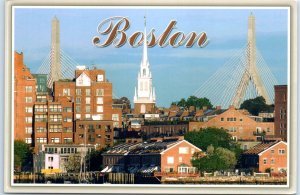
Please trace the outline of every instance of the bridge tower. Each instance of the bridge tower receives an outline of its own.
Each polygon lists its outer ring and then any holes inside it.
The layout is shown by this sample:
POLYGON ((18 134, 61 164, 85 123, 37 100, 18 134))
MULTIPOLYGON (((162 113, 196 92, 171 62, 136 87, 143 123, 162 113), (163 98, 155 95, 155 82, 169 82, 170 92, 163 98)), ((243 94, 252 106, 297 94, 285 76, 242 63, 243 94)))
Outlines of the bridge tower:
POLYGON ((237 108, 241 105, 247 89, 251 81, 254 85, 256 91, 259 96, 263 96, 265 99, 267 104, 271 104, 271 101, 266 89, 266 88, 263 83, 259 73, 256 66, 256 45, 255 24, 255 16, 251 13, 248 19, 248 33, 247 54, 247 61, 245 70, 236 90, 235 94, 232 100, 232 105, 237 108))
POLYGON ((60 28, 59 21, 56 16, 52 19, 52 25, 51 44, 50 64, 50 73, 48 77, 48 82, 47 84, 50 89, 54 88, 53 87, 53 82, 56 81, 60 80, 62 78, 61 67, 61 62, 60 43, 60 28))

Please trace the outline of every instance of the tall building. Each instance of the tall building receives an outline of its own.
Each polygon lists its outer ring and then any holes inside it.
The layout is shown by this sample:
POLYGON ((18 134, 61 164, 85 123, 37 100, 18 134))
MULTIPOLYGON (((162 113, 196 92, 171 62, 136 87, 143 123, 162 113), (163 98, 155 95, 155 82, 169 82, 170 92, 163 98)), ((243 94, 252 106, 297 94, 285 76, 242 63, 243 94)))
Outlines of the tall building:
POLYGON ((48 80, 48 87, 52 89, 53 85, 53 82, 60 80, 62 78, 61 67, 61 62, 60 43, 60 30, 59 19, 58 21, 57 17, 54 17, 52 21, 52 25, 51 44, 51 61, 50 72, 48 80))
POLYGON ((137 87, 135 88, 134 103, 134 112, 137 114, 152 113, 155 111, 155 107, 156 99, 155 89, 152 84, 152 74, 150 68, 150 66, 147 53, 147 43, 146 22, 146 17, 145 20, 144 38, 143 49, 143 53, 142 60, 140 66, 140 70, 138 74, 138 78, 137 87))
POLYGON ((113 104, 112 95, 112 83, 107 81, 105 71, 100 69, 95 69, 91 70, 87 69, 83 66, 79 66, 75 72, 75 81, 59 81, 54 83, 54 99, 56 99, 63 96, 74 102, 74 112, 75 130, 74 141, 77 143, 82 144, 85 139, 82 139, 87 130, 86 138, 88 136, 87 144, 98 144, 99 147, 105 147, 113 144, 113 128, 121 127, 122 123, 121 117, 122 115, 121 109, 114 109, 112 105, 113 104))
POLYGON ((281 138, 282 140, 287 141, 287 116, 288 112, 287 107, 287 103, 288 99, 287 94, 287 85, 276 85, 275 87, 274 85, 275 91, 275 120, 274 118, 275 126, 275 137, 281 138))
POLYGON ((14 55, 14 69, 15 73, 14 82, 14 140, 20 140, 24 141, 29 144, 32 144, 33 120, 33 107, 36 97, 35 98, 36 85, 36 81, 24 63, 23 58, 23 53, 19 53, 15 52, 14 55))

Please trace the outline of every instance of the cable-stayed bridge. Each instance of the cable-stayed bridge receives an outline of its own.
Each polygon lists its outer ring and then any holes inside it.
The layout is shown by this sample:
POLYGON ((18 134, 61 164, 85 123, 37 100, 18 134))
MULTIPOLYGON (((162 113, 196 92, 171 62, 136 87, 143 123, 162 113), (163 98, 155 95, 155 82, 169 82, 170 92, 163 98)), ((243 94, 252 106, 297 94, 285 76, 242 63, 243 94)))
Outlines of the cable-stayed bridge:
POLYGON ((248 20, 248 43, 241 49, 236 51, 232 58, 229 60, 219 69, 205 82, 201 85, 199 89, 195 91, 194 95, 198 97, 207 97, 213 105, 226 108, 231 105, 233 105, 238 109, 243 101, 249 99, 259 96, 263 96, 268 104, 274 103, 274 85, 277 85, 277 81, 261 54, 256 46, 255 27, 255 17, 251 14, 248 20))

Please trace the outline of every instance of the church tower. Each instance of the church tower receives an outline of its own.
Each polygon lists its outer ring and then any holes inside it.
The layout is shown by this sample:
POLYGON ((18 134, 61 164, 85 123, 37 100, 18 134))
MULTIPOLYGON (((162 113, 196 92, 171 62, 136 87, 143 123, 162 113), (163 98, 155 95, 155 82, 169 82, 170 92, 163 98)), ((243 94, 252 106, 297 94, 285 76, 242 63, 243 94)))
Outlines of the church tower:
POLYGON ((148 60, 147 49, 148 46, 147 43, 146 22, 146 16, 144 24, 145 26, 143 38, 144 39, 143 44, 143 53, 142 60, 140 66, 140 70, 138 74, 138 78, 137 87, 135 87, 134 104, 134 112, 137 114, 154 113, 155 111, 155 106, 156 100, 155 89, 152 84, 152 75, 150 69, 150 65, 148 60))

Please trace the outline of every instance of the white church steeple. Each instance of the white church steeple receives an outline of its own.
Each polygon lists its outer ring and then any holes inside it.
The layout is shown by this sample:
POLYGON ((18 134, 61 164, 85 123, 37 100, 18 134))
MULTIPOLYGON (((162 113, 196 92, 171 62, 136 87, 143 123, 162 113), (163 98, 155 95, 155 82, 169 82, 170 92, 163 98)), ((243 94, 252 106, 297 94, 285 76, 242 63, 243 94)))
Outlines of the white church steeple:
POLYGON ((145 104, 151 104, 155 105, 156 100, 154 88, 152 85, 152 75, 150 70, 150 66, 148 58, 147 49, 148 45, 147 42, 146 21, 146 17, 144 17, 144 31, 143 40, 144 38, 143 45, 143 53, 141 62, 140 66, 140 70, 138 76, 138 81, 136 89, 135 87, 134 103, 137 104, 141 105, 141 107, 145 107, 145 109, 141 108, 139 113, 146 113, 147 111, 147 105, 145 104))

